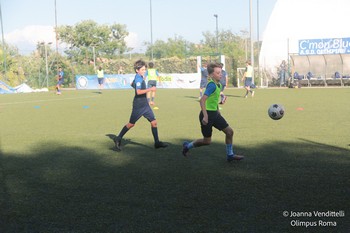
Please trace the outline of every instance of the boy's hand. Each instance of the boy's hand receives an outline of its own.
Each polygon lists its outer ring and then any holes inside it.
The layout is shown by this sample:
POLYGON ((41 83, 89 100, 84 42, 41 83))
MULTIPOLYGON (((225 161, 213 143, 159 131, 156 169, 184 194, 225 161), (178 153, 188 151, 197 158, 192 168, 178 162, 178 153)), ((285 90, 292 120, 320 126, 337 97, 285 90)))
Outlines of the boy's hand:
POLYGON ((205 125, 209 124, 208 123, 208 116, 204 116, 202 120, 202 124, 205 125))

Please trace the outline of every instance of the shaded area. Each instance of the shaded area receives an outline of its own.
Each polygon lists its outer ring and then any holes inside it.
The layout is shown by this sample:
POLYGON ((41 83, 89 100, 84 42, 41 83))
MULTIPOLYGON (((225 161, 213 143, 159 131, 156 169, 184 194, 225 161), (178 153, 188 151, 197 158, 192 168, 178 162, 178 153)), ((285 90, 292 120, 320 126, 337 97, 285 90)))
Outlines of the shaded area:
MULTIPOLYGON (((345 218, 326 218, 325 221, 337 221, 337 228, 318 227, 316 232, 346 232, 349 228, 350 159, 349 150, 305 140, 298 143, 274 142, 250 148, 236 148, 245 152, 246 158, 243 162, 226 163, 224 155, 216 153, 222 150, 222 144, 214 144, 191 151, 191 157, 185 158, 180 154, 182 140, 178 139, 179 143, 163 150, 156 150, 147 146, 142 147, 127 140, 126 149, 119 153, 102 154, 79 147, 69 147, 48 142, 38 145, 26 154, 1 154, 0 165, 0 232, 170 232, 289 232, 300 230, 304 232, 305 228, 296 229, 290 226, 291 218, 283 218, 282 211, 345 211, 345 218)), ((297 218, 301 221, 311 221, 315 218, 297 218)), ((108 145, 112 146, 111 140, 107 137, 108 145)))

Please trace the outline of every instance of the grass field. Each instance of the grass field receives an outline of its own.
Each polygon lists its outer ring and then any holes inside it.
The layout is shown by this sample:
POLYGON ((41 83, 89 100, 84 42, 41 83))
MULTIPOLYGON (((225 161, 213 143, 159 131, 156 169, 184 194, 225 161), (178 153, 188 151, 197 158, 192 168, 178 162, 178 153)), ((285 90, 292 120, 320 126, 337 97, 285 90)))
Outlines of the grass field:
POLYGON ((94 91, 65 91, 62 96, 46 93, 0 95, 0 232, 65 232, 74 233, 97 232, 215 232, 350 232, 350 88, 303 89, 258 89, 254 98, 243 99, 243 89, 229 89, 225 91, 228 99, 221 112, 235 131, 234 150, 245 155, 245 160, 227 164, 226 160, 223 132, 214 131, 212 145, 191 150, 191 155, 188 159, 181 155, 182 141, 200 138, 198 90, 158 90, 156 100, 159 110, 154 110, 158 123, 160 139, 170 144, 168 148, 155 150, 149 123, 143 118, 124 137, 122 153, 111 150, 113 143, 107 134, 117 134, 129 119, 133 94, 133 90, 105 90, 102 95, 94 91), (268 117, 267 110, 271 103, 282 103, 287 111, 283 119, 275 122, 268 117), (344 217, 287 216, 293 213, 305 214, 314 212, 344 211, 344 217), (307 222, 315 226, 305 227, 307 222))

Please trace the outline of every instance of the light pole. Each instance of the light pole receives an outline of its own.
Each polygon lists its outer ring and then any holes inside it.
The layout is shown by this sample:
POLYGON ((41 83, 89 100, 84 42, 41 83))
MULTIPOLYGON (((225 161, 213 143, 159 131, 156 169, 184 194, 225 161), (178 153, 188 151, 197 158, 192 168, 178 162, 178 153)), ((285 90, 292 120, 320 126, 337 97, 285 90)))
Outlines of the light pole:
POLYGON ((250 39, 251 59, 250 57, 251 61, 251 66, 253 67, 252 78, 252 82, 254 85, 254 52, 253 35, 253 19, 252 4, 252 0, 250 0, 249 8, 250 22, 249 20, 250 24, 250 39))
POLYGON ((219 47, 218 32, 218 15, 216 14, 214 14, 214 16, 216 19, 216 51, 218 55, 219 53, 219 47))
POLYGON ((47 49, 47 45, 53 44, 51 43, 53 42, 48 42, 47 44, 44 42, 40 43, 44 46, 45 56, 46 72, 46 78, 47 88, 49 87, 48 80, 48 58, 47 49))
POLYGON ((3 62, 4 66, 4 78, 6 82, 7 80, 6 74, 7 72, 7 67, 5 66, 7 66, 6 62, 7 64, 6 57, 6 50, 4 37, 3 26, 2 14, 1 5, 1 1, 0 4, 0 16, 1 26, 2 42, 3 54, 4 64, 3 62))
POLYGON ((150 25, 151 41, 151 59, 153 62, 153 29, 152 25, 153 27, 152 22, 152 0, 150 0, 150 25))

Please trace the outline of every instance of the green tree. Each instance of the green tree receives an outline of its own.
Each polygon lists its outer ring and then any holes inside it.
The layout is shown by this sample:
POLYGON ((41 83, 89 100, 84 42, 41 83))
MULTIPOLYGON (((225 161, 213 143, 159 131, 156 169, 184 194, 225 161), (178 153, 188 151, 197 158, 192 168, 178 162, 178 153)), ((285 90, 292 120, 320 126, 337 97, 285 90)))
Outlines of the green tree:
POLYGON ((73 26, 66 25, 58 27, 57 30, 59 37, 60 41, 67 44, 69 47, 65 52, 70 58, 75 57, 78 61, 92 59, 93 51, 94 49, 96 56, 105 56, 110 57, 116 54, 122 54, 126 52, 128 48, 125 41, 125 37, 129 34, 126 28, 126 25, 114 24, 110 26, 106 25, 99 25, 92 20, 85 20, 73 26))
MULTIPOLYGON (((156 59, 168 58, 173 57, 182 58, 182 59, 189 55, 190 52, 191 54, 190 48, 193 47, 193 43, 187 41, 181 37, 176 36, 174 39, 170 38, 165 42, 161 40, 157 40, 153 45, 153 57, 156 59)), ((152 51, 152 46, 150 43, 146 43, 147 47, 148 45, 146 52, 146 56, 151 57, 152 51)))

